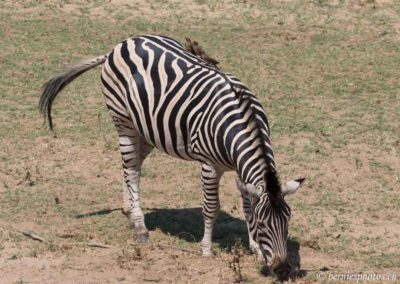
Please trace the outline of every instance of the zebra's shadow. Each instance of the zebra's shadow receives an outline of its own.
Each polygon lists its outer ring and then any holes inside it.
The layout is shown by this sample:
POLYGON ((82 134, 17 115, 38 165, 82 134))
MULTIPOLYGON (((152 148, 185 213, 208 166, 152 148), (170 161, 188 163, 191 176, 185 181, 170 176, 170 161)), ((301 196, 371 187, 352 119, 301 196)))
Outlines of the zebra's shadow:
MULTIPOLYGON (((202 213, 202 208, 169 209, 155 209, 145 214, 145 220, 147 228, 150 230, 160 229, 163 233, 168 234, 189 242, 200 242, 203 236, 204 223, 202 213)), ((213 243, 217 243, 221 249, 231 249, 235 242, 239 241, 244 247, 248 247, 248 238, 247 229, 245 221, 234 217, 227 213, 221 210, 219 214, 214 228, 213 237, 213 243)))
MULTIPOLYGON (((196 208, 170 209, 152 209, 145 214, 146 227, 150 230, 160 229, 164 233, 189 242, 200 242, 203 236, 203 225, 202 208, 196 208)), ((224 250, 230 250, 234 244, 238 241, 247 249, 249 242, 246 221, 235 217, 226 212, 221 210, 219 214, 214 228, 213 237, 213 243, 217 243, 220 248, 224 250)), ((303 277, 305 272, 300 269, 299 243, 296 240, 288 239, 288 254, 289 260, 292 265, 298 272, 296 277, 303 277)))

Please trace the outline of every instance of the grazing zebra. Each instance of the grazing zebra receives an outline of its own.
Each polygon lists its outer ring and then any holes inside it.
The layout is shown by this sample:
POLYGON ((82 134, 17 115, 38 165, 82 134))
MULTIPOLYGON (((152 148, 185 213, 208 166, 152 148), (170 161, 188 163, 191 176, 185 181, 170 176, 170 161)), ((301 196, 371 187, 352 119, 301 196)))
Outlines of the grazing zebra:
POLYGON ((211 255, 212 232, 219 208, 218 184, 221 176, 225 171, 236 171, 238 175, 237 185, 243 199, 243 207, 248 227, 251 249, 264 257, 268 267, 277 274, 287 273, 290 268, 287 259, 287 248, 288 222, 290 218, 290 209, 284 199, 285 195, 297 191, 303 180, 290 181, 282 187, 278 178, 269 136, 269 128, 266 116, 262 106, 255 96, 237 78, 220 70, 210 58, 201 50, 196 55, 196 48, 190 50, 171 38, 161 36, 149 35, 133 37, 121 42, 108 54, 79 63, 66 69, 45 83, 39 105, 41 112, 47 117, 51 130, 53 126, 51 114, 52 104, 57 95, 63 88, 80 75, 96 66, 103 64, 101 76, 102 88, 106 103, 119 135, 119 141, 123 164, 123 190, 124 210, 136 230, 139 241, 147 241, 148 234, 139 200, 139 183, 141 164, 154 147, 169 155, 183 159, 202 162, 201 180, 204 193, 203 213, 205 226, 201 247, 203 255, 211 255))

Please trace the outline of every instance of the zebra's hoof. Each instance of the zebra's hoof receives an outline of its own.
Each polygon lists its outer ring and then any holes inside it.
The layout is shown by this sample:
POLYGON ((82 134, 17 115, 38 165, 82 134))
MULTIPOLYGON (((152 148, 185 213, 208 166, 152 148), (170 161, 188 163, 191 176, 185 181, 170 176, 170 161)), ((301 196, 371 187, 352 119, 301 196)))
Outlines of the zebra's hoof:
POLYGON ((202 256, 205 257, 211 257, 212 256, 212 252, 210 251, 202 251, 202 256))
POLYGON ((137 235, 137 242, 140 243, 145 243, 149 242, 149 236, 148 232, 144 233, 141 233, 137 235))
POLYGON ((204 246, 201 247, 202 255, 202 256, 207 257, 208 257, 212 256, 212 252, 211 248, 210 248, 207 246, 202 247, 204 246))

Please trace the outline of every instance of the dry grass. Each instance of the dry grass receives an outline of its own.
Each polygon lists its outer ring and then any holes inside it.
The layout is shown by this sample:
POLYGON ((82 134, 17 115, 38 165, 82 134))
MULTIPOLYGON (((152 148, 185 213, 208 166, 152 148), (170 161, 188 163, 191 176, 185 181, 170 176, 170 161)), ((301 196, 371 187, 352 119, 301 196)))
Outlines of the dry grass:
MULTIPOLYGON (((232 283, 238 276, 228 265, 234 254, 230 251, 238 238, 246 246, 246 231, 241 210, 240 196, 234 185, 234 174, 226 174, 221 185, 222 213, 216 228, 214 258, 202 258, 198 252, 202 229, 199 164, 175 160, 154 151, 145 162, 142 183, 142 198, 153 243, 146 246, 138 246, 124 216, 116 211, 76 218, 77 214, 121 206, 121 166, 116 135, 101 97, 99 71, 94 71, 82 77, 66 89, 55 103, 55 134, 49 133, 43 126, 37 108, 41 84, 61 66, 82 58, 107 52, 119 41, 133 34, 160 33, 182 40, 187 36, 198 41, 208 54, 221 62, 221 68, 237 75, 256 93, 265 106, 272 128, 272 139, 282 179, 307 176, 307 183, 297 195, 288 199, 293 211, 289 244, 292 262, 299 268, 293 282, 304 283, 316 281, 319 270, 346 272, 400 272, 400 194, 400 97, 399 64, 400 6, 397 1, 325 1, 321 0, 309 1, 142 1, 106 0, 78 1, 7 1, 0 2, 0 241, 0 274, 6 283, 20 282, 87 282, 232 283), (41 243, 24 236, 19 231, 32 231, 49 241, 41 243), (92 241, 107 245, 111 248, 96 248, 85 245, 92 241)), ((244 254, 240 258, 240 270, 248 283, 261 283, 274 281, 259 272, 259 266, 254 256, 244 254)))

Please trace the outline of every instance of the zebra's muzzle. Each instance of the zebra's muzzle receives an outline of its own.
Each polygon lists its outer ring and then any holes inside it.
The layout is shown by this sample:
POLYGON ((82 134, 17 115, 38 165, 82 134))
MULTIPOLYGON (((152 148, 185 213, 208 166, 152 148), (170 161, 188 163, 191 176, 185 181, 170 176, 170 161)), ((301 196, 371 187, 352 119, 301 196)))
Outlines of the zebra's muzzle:
POLYGON ((279 278, 279 280, 283 281, 287 281, 288 280, 291 273, 291 266, 289 262, 285 261, 283 262, 278 263, 280 264, 276 264, 274 263, 271 267, 271 272, 279 278))

